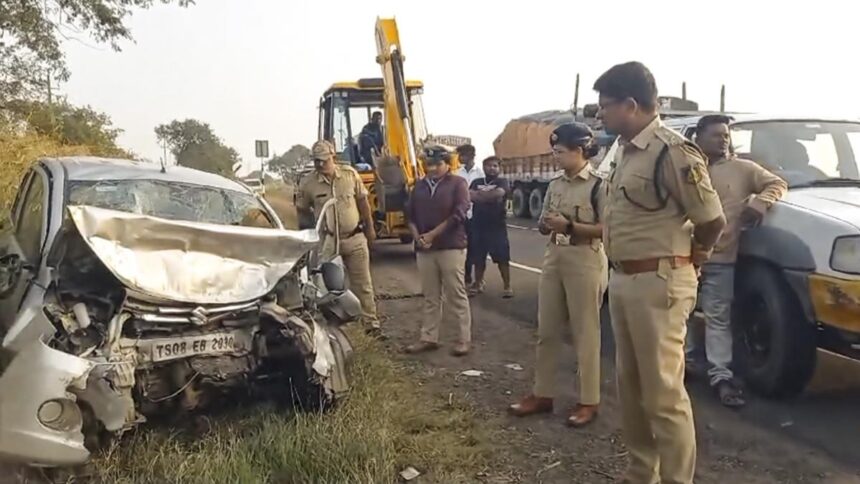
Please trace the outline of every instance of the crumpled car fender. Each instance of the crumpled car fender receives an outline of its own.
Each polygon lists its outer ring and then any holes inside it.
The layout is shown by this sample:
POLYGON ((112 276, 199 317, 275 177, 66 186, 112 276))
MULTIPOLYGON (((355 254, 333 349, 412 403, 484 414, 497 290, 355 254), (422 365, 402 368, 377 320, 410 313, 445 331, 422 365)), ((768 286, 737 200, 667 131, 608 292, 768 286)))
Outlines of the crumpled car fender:
POLYGON ((64 466, 85 463, 90 455, 84 444, 81 415, 69 388, 84 388, 87 377, 95 363, 50 348, 41 341, 37 340, 21 348, 0 378, 0 458, 16 462, 46 466, 64 466), (52 404, 50 417, 59 429, 51 428, 40 422, 39 415, 42 405, 49 401, 62 403, 66 406, 52 404))

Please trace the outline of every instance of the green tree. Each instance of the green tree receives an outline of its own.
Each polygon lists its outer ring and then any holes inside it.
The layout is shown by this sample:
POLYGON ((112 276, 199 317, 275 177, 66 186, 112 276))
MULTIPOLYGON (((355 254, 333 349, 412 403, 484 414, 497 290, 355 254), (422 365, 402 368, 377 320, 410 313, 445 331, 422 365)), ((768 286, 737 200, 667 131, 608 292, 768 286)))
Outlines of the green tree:
POLYGON ((94 110, 89 106, 78 107, 63 100, 51 105, 36 101, 14 101, 7 104, 6 109, 13 122, 22 124, 35 133, 53 138, 63 145, 83 145, 92 147, 99 152, 117 155, 129 155, 117 146, 116 140, 122 130, 113 126, 111 119, 108 115, 94 110))
POLYGON ((192 0, 0 0, 0 107, 13 98, 32 98, 39 92, 44 92, 49 75, 62 80, 68 78, 69 74, 61 47, 61 39, 81 40, 79 36, 86 35, 96 42, 109 44, 116 51, 120 51, 120 42, 132 38, 131 33, 125 23, 134 8, 146 9, 157 3, 166 4, 175 3, 181 6, 193 5, 192 0))
POLYGON ((188 119, 181 121, 176 120, 168 124, 159 126, 154 129, 159 140, 168 144, 179 165, 225 176, 232 177, 234 172, 234 166, 240 161, 238 153, 234 149, 223 144, 222 140, 216 136, 209 125, 193 119, 188 119))
POLYGON ((291 168, 298 166, 310 159, 311 154, 311 150, 305 146, 301 145, 294 145, 287 151, 281 155, 277 155, 267 162, 267 169, 275 172, 279 174, 283 177, 289 172, 291 168))

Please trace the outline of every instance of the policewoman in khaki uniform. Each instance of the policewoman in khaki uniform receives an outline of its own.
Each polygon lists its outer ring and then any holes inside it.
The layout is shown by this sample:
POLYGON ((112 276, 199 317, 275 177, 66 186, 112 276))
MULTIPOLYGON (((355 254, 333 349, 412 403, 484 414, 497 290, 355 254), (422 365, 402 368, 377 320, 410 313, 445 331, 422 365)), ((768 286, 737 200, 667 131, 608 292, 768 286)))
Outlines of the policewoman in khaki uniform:
POLYGON ((334 212, 327 214, 325 228, 328 235, 323 244, 322 257, 331 257, 337 254, 341 256, 347 271, 350 288, 360 300, 362 309, 362 321, 368 333, 377 337, 381 336, 370 269, 369 245, 376 237, 367 196, 367 191, 356 170, 349 166, 336 163, 334 146, 328 141, 318 141, 312 148, 315 171, 307 175, 300 181, 296 198, 296 206, 301 216, 316 220, 322 215, 320 211, 325 203, 333 197, 337 200, 333 208, 334 212), (335 237, 339 233, 339 242, 335 237))
POLYGON ((609 287, 610 311, 616 343, 616 367, 625 441, 631 457, 626 482, 637 484, 693 483, 696 458, 695 429, 690 401, 684 385, 686 321, 695 304, 697 287, 697 266, 706 260, 725 224, 720 201, 711 184, 704 156, 698 148, 678 133, 664 126, 658 114, 656 84, 650 71, 641 63, 631 62, 613 67, 596 81, 594 88, 599 94, 600 113, 606 129, 619 135, 621 144, 607 183, 608 192, 604 217, 604 239, 612 270, 609 287))
POLYGON ((556 388, 557 358, 562 349, 564 327, 568 326, 573 334, 578 363, 579 389, 579 402, 568 415, 567 424, 576 428, 591 423, 597 415, 600 398, 600 309, 607 284, 607 263, 602 242, 601 212, 604 198, 600 178, 592 174, 589 160, 599 152, 592 131, 582 123, 561 125, 551 135, 550 142, 564 172, 551 181, 546 194, 540 221, 540 232, 551 237, 545 254, 539 289, 539 320, 534 392, 509 408, 512 415, 523 416, 552 411, 556 388))

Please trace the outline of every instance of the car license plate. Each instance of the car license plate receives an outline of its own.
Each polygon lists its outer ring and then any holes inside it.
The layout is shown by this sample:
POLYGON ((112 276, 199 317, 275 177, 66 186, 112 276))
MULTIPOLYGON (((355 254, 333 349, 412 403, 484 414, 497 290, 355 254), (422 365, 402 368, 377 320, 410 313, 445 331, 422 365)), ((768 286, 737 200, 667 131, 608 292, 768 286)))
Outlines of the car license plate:
POLYGON ((214 355, 228 353, 243 352, 249 348, 249 338, 247 334, 242 332, 235 332, 231 333, 220 333, 172 338, 165 338, 139 341, 138 345, 139 353, 151 362, 160 362, 200 355, 214 355))

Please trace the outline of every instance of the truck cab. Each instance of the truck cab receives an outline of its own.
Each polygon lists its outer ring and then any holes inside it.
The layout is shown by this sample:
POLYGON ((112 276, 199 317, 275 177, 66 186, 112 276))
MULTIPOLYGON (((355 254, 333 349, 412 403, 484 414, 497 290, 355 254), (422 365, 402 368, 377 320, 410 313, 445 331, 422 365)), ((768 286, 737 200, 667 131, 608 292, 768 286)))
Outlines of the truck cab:
MULTIPOLYGON (((828 118, 778 117, 735 115, 731 124, 732 144, 736 156, 757 162, 784 178, 790 186, 785 198, 775 204, 758 227, 747 230, 742 234, 736 268, 735 300, 732 319, 735 359, 747 381, 753 389, 766 396, 783 397, 801 393, 812 376, 819 348, 854 359, 860 359, 860 171, 857 166, 860 155, 860 121, 828 118)), ((665 120, 666 124, 695 142, 695 128, 700 116, 665 120)), ((600 175, 609 177, 618 149, 616 140, 599 168, 600 175)))

